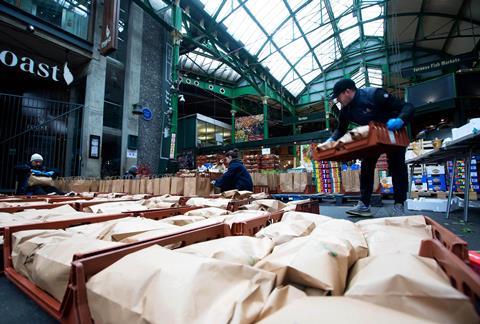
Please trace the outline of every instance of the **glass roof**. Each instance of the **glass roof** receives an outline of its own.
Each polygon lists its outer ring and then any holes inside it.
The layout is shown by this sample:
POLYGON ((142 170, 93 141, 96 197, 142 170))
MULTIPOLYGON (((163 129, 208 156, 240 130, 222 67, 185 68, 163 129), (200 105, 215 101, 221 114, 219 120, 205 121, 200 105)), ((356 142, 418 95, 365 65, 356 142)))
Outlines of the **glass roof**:
POLYGON ((364 36, 383 37, 384 32, 383 1, 379 0, 267 0, 200 0, 204 5, 205 11, 215 18, 216 22, 224 24, 232 37, 241 42, 249 53, 256 57, 263 66, 295 96, 302 92, 306 85, 319 75, 347 52, 349 46, 364 36), (357 2, 360 6, 354 6, 357 2))
POLYGON ((180 56, 179 60, 179 64, 182 71, 189 71, 193 72, 216 79, 232 82, 234 83, 240 79, 240 75, 236 71, 226 64, 213 58, 207 53, 202 50, 196 50, 180 56))

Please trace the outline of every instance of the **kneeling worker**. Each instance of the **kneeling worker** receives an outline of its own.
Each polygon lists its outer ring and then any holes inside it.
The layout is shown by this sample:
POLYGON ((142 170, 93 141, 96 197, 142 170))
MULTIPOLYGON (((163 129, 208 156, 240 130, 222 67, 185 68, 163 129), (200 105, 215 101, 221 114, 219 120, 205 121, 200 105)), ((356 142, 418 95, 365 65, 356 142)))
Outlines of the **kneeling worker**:
MULTIPOLYGON (((410 120, 414 111, 413 105, 395 97, 383 89, 370 87, 358 89, 352 79, 343 79, 335 83, 331 99, 337 99, 341 104, 338 126, 332 135, 326 142, 336 141, 346 133, 350 121, 359 125, 366 125, 372 121, 386 123, 388 129, 392 131, 402 129, 410 120)), ((393 210, 393 215, 404 215, 404 205, 408 188, 408 174, 405 159, 406 148, 398 148, 387 153, 389 171, 392 177, 395 203, 393 210)), ((370 208, 370 201, 373 189, 375 167, 380 154, 376 154, 362 159, 360 181, 361 199, 356 206, 346 213, 356 216, 372 216, 370 208)))
POLYGON ((239 153, 238 149, 234 149, 229 151, 225 154, 226 160, 228 164, 228 168, 221 178, 212 182, 215 186, 221 188, 222 192, 235 189, 242 190, 253 191, 253 182, 251 176, 243 164, 242 160, 239 157, 239 153))

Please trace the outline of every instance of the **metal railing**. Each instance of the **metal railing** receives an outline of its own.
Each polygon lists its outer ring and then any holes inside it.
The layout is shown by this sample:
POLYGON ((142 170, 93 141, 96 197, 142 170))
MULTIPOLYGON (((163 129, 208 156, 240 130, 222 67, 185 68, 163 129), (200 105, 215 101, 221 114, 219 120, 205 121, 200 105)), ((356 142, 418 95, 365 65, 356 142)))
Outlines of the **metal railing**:
POLYGON ((58 170, 61 176, 74 176, 80 174, 81 134, 81 125, 83 105, 73 103, 0 93, 0 188, 0 192, 14 192, 16 179, 14 169, 18 163, 29 163, 30 157, 34 152, 42 155, 46 166, 58 170))

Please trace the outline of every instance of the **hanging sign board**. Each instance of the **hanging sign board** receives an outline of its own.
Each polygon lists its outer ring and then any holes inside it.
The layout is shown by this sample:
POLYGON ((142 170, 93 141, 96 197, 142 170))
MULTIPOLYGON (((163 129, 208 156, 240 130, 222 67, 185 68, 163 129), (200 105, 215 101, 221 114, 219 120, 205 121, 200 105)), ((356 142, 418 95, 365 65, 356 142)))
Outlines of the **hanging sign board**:
POLYGON ((271 154, 271 152, 270 148, 262 148, 262 155, 267 155, 271 154))
POLYGON ((120 0, 104 0, 103 24, 102 25, 102 35, 100 45, 100 53, 105 56, 114 51, 118 48, 118 30, 120 7, 120 0))

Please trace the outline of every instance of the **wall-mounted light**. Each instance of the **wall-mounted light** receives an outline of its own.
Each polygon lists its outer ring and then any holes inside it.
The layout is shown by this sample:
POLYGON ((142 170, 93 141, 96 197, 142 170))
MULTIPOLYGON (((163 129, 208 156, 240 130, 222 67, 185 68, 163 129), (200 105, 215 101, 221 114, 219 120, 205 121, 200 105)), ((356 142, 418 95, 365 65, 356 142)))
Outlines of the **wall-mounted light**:
POLYGON ((133 104, 132 114, 137 115, 142 115, 143 113, 143 106, 141 104, 137 103, 135 104, 133 104))

